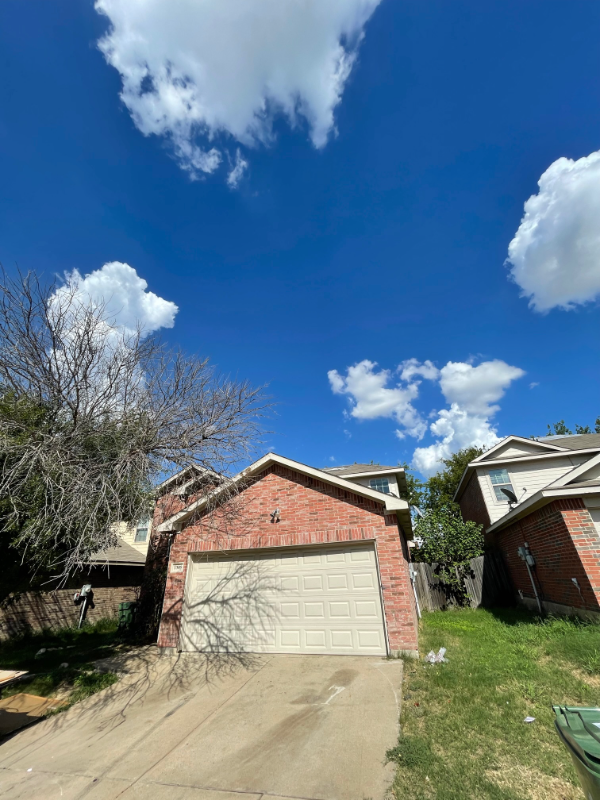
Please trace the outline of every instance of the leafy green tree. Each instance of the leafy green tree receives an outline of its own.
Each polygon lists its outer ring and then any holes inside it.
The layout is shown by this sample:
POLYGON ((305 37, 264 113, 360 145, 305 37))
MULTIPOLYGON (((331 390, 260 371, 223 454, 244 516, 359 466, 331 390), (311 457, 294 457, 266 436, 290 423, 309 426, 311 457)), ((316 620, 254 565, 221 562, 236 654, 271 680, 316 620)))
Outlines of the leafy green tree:
POLYGON ((398 465, 403 467, 405 471, 405 477, 407 486, 407 490, 401 493, 401 497, 408 502, 410 506, 415 507, 420 509, 423 504, 423 497, 426 490, 426 482, 420 481, 413 472, 408 464, 405 462, 398 465))
POLYGON ((548 434, 546 434, 550 436, 554 435, 561 436, 573 435, 573 431, 568 428, 565 423, 564 419, 560 420, 553 425, 548 425, 548 434))
POLYGON ((419 543, 418 554, 420 560, 430 563, 436 563, 440 580, 460 603, 464 603, 468 598, 464 580, 470 569, 470 560, 483 554, 483 535, 482 526, 472 521, 465 521, 451 509, 442 506, 436 509, 429 509, 418 519, 415 529, 415 535, 419 543))
MULTIPOLYGON (((573 435, 573 431, 567 427, 564 420, 560 420, 553 425, 548 425, 548 435, 566 436, 573 435)), ((584 426, 575 424, 575 434, 581 434, 600 433, 600 416, 598 416, 595 421, 593 431, 590 425, 586 425, 584 426)))
POLYGON ((422 511, 444 509, 449 513, 460 516, 460 509, 453 499, 463 474, 468 464, 484 452, 483 448, 473 446, 460 450, 443 461, 445 468, 424 481, 419 480, 406 462, 403 465, 405 472, 408 491, 402 496, 410 505, 418 508, 422 511))
POLYGON ((485 451, 482 447, 472 446, 461 450, 442 461, 445 468, 428 479, 424 496, 424 509, 438 510, 445 509, 448 513, 460 514, 459 508, 454 502, 454 496, 467 465, 485 451))

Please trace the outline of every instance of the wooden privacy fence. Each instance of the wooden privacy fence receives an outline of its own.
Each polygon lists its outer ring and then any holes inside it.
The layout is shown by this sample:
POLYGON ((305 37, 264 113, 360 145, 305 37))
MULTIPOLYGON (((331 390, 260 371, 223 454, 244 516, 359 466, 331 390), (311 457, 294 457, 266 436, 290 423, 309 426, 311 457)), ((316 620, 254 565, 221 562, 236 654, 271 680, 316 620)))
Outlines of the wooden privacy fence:
MULTIPOLYGON (((470 561, 471 570, 465 579, 465 587, 470 600, 471 607, 505 605, 514 603, 514 593, 501 554, 491 549, 481 556, 470 561)), ((448 588, 441 583, 436 573, 437 564, 413 563, 415 574, 415 586, 421 610, 434 611, 458 604, 456 598, 448 588)))

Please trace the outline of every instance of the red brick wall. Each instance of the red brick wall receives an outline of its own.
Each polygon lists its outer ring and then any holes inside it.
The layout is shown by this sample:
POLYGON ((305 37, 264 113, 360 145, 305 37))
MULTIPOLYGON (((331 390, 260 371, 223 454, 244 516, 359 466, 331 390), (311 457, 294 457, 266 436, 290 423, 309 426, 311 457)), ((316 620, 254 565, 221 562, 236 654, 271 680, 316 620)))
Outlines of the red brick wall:
POLYGON ((184 563, 184 573, 168 573, 158 644, 164 647, 177 647, 178 643, 188 556, 191 552, 307 545, 352 541, 375 540, 378 554, 383 592, 384 611, 391 651, 417 650, 417 624, 413 593, 409 577, 406 544, 395 516, 384 516, 382 505, 352 492, 342 490, 279 465, 272 465, 241 493, 243 508, 239 519, 232 522, 228 531, 219 522, 216 512, 194 521, 175 537, 171 550, 170 563, 184 563), (269 515, 276 507, 281 508, 281 522, 272 524, 269 515), (215 534, 210 526, 215 524, 221 533, 215 534))
POLYGON ((483 525, 484 529, 490 526, 491 522, 477 476, 476 471, 474 471, 459 501, 462 515, 465 520, 470 520, 483 525))
POLYGON ((495 541, 502 551, 516 589, 521 591, 525 597, 534 597, 526 565, 518 556, 517 548, 527 542, 536 561, 533 571, 542 600, 582 609, 600 611, 600 538, 582 499, 572 498, 555 501, 541 508, 496 534, 495 541), (577 578, 582 595, 573 583, 571 578, 577 578))

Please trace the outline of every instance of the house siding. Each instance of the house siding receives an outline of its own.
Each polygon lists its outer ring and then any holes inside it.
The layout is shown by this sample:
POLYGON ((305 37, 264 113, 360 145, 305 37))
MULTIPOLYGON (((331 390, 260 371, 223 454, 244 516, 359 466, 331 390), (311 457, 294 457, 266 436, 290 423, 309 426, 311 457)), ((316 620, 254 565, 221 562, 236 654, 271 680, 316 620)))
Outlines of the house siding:
POLYGON ((579 498, 557 500, 541 508, 509 526, 494 534, 496 544, 502 552, 516 590, 520 590, 525 598, 534 599, 534 594, 525 563, 518 557, 518 548, 527 542, 536 562, 533 572, 542 601, 560 606, 594 612, 600 611, 600 536, 583 500, 579 498), (571 579, 576 578, 580 588, 581 594, 571 579))
POLYGON ((470 520, 483 525, 486 529, 491 523, 490 518, 477 475, 474 471, 461 496, 459 503, 462 515, 465 520, 470 520))
POLYGON ((515 494, 519 500, 530 497, 537 492, 562 477, 569 472, 576 466, 587 461, 585 456, 563 456, 542 461, 530 461, 521 463, 497 464, 492 461, 477 470, 481 490, 492 524, 508 513, 509 509, 508 503, 498 501, 492 488, 489 472, 494 469, 503 468, 507 469, 515 494))
POLYGON ((191 553, 303 546, 373 540, 377 549, 384 611, 390 651, 417 651, 417 620, 414 598, 408 570, 408 547, 395 515, 385 515, 382 505, 374 501, 281 465, 272 465, 254 479, 241 493, 242 512, 226 526, 219 524, 229 504, 195 519, 174 537, 168 564, 183 564, 183 573, 168 572, 158 641, 159 647, 178 648, 185 587, 189 558, 191 553), (276 508, 281 509, 281 522, 273 524, 269 514, 276 508))

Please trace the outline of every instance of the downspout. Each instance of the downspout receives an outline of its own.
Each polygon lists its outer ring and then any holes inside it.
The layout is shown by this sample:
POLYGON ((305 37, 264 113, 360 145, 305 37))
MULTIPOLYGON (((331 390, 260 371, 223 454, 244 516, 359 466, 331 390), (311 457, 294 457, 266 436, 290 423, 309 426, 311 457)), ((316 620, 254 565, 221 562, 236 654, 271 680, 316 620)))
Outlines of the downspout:
MULTIPOLYGON (((530 562, 536 563, 530 552, 528 543, 524 540, 524 546, 525 550, 523 554, 519 553, 520 556, 525 563, 538 607, 540 616, 544 615, 540 599, 531 569, 530 562)), ((521 521, 519 521, 519 525, 522 537, 524 538, 523 526, 521 521)), ((519 551, 523 550, 519 547, 519 551)))

